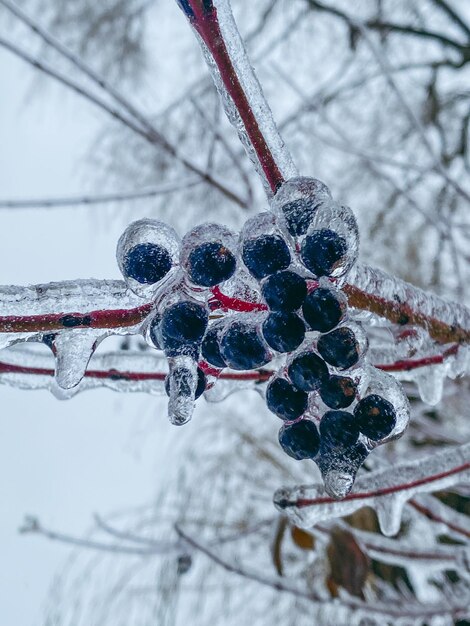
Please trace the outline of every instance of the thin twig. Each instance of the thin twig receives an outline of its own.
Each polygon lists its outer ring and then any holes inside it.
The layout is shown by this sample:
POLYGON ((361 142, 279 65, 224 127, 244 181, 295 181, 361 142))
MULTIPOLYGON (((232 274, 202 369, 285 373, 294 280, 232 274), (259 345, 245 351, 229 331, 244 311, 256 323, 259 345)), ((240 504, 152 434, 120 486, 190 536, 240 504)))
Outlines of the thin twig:
POLYGON ((183 191, 191 187, 201 184, 201 178, 196 179, 192 179, 169 181, 160 185, 140 190, 95 195, 75 196, 77 197, 47 198, 7 200, 0 199, 0 209, 19 209, 42 208, 50 208, 76 206, 84 205, 88 206, 107 203, 124 202, 131 200, 146 199, 152 197, 183 191))

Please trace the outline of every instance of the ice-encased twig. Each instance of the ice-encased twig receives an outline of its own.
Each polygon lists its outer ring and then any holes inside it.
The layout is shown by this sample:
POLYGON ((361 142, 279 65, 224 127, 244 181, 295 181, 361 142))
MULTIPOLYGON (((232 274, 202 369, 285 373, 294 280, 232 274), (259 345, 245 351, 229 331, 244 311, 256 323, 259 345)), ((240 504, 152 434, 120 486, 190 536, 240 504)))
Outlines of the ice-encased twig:
POLYGON ((348 283, 344 288, 351 306, 361 309, 366 309, 399 325, 416 325, 424 328, 432 338, 440 343, 449 343, 454 341, 462 343, 470 343, 470 309, 464 305, 446 300, 392 276, 381 270, 366 265, 358 264, 351 271, 348 277, 348 283))
POLYGON ((218 0, 213 3, 215 9, 211 10, 204 7, 200 0, 191 0, 190 4, 193 15, 190 21, 195 30, 228 118, 237 131, 242 144, 264 183, 266 193, 270 196, 285 179, 295 176, 297 172, 291 156, 278 131, 269 106, 263 95, 260 85, 249 60, 242 40, 232 14, 230 3, 226 0, 218 0))
POLYGON ((400 527, 403 508, 406 502, 418 494, 432 492, 470 481, 470 443, 459 447, 453 447, 432 456, 395 466, 392 471, 388 468, 360 476, 349 494, 342 500, 335 500, 328 496, 323 485, 317 484, 310 486, 306 485, 279 489, 274 496, 274 502, 278 509, 285 512, 299 527, 311 527, 320 521, 347 515, 365 506, 374 508, 377 514, 382 532, 389 536, 397 533, 400 527))

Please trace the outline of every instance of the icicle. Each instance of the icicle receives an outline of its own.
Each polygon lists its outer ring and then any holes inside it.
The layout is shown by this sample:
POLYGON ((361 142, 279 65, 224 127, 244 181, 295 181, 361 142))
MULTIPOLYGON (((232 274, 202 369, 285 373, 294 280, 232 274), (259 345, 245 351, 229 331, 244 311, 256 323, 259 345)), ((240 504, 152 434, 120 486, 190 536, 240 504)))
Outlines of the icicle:
POLYGON ((450 448, 438 454, 411 462, 385 469, 361 476, 356 482, 349 495, 341 501, 328 497, 324 485, 302 486, 279 489, 274 496, 274 502, 277 508, 285 513, 300 527, 310 527, 323 520, 347 515, 365 506, 374 508, 377 512, 382 532, 387 535, 394 535, 400 528, 402 510, 406 501, 418 494, 444 489, 470 479, 470 443, 459 447, 450 448))
POLYGON ((169 372, 168 376, 169 384, 169 393, 168 416, 172 424, 177 425, 182 425, 188 422, 192 417, 195 405, 195 399, 197 384, 197 364, 190 357, 184 356, 179 356, 168 359, 169 365, 169 372))
POLYGON ((58 386, 63 389, 70 389, 78 385, 84 376, 90 360, 99 340, 103 335, 103 331, 93 331, 89 329, 85 330, 76 330, 65 333, 58 333, 53 340, 53 344, 56 358, 55 377, 58 386))

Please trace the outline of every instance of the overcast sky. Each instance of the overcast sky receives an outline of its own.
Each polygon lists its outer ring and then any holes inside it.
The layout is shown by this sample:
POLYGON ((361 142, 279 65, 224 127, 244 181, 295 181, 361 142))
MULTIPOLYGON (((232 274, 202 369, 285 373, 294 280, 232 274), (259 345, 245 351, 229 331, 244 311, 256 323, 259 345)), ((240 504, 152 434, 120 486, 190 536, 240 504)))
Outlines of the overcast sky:
MULTIPOLYGON (((139 394, 124 396, 105 390, 85 393, 63 403, 45 391, 31 392, 0 386, 0 607, 1 623, 7 626, 30 626, 43 623, 41 609, 53 575, 65 561, 70 550, 38 536, 20 536, 17 531, 26 513, 37 515, 46 527, 80 535, 91 525, 93 512, 105 513, 124 507, 145 503, 154 494, 156 481, 164 479, 162 455, 165 437, 176 436, 164 417, 164 400, 139 394)), ((60 87, 49 85, 43 93, 35 94, 32 88, 33 71, 0 49, 0 198, 64 195, 87 192, 85 155, 103 117, 60 87)), ((0 284, 26 284, 81 277, 120 278, 114 257, 116 241, 123 228, 122 219, 109 219, 109 211, 98 208, 72 208, 61 210, 0 211, 0 284)))

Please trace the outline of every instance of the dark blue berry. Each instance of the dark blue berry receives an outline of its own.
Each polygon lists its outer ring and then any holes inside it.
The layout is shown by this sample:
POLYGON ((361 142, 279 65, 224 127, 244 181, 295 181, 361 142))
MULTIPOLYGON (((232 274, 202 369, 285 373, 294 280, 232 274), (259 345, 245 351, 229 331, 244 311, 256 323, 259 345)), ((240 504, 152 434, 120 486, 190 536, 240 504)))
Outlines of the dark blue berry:
POLYGON ((218 325, 212 325, 207 331, 202 343, 201 350, 202 355, 207 362, 215 367, 222 369, 227 365, 221 354, 219 339, 222 328, 218 325))
POLYGON ((355 444, 359 435, 359 430, 356 419, 352 414, 345 411, 337 410, 326 412, 322 418, 320 424, 320 433, 323 447, 323 445, 334 448, 341 447, 347 448, 355 444))
POLYGON ((214 286, 228 279, 234 274, 236 267, 236 260, 234 254, 222 244, 218 242, 208 242, 199 245, 190 252, 188 259, 188 271, 191 281, 197 285, 208 287, 214 286))
POLYGON ((287 420, 295 420, 304 414, 307 408, 308 402, 308 394, 300 390, 296 389, 293 385, 283 378, 275 377, 270 382, 266 391, 266 400, 269 410, 282 419, 287 420))
POLYGON ((350 328, 345 327, 341 327, 327 334, 323 335, 318 339, 317 346, 318 351, 325 361, 331 365, 340 369, 348 369, 357 363, 359 359, 359 346, 354 333, 350 328))
MULTIPOLYGON (((195 395, 195 399, 199 398, 205 390, 206 386, 206 377, 203 371, 198 367, 197 370, 197 375, 198 377, 196 390, 195 395)), ((169 376, 165 377, 165 393, 169 396, 170 389, 170 385, 169 376)), ((191 375, 189 370, 184 367, 180 368, 187 371, 188 378, 191 375)), ((187 394, 189 396, 189 388, 187 394)))
POLYGON ((124 274, 142 284, 154 284, 160 281, 170 270, 172 266, 172 259, 169 252, 161 246, 154 243, 140 243, 129 250, 125 256, 124 261, 124 274))
POLYGON ((315 289, 306 296, 302 308, 304 318, 311 330, 318 331, 323 333, 328 332, 335 328, 344 316, 346 309, 345 303, 337 293, 331 289, 319 287, 315 289))
POLYGON ((247 370, 259 368, 267 363, 271 360, 271 356, 261 336, 256 327, 252 324, 239 321, 235 321, 231 325, 225 332, 222 338, 221 345, 221 353, 227 364, 230 368, 238 370, 247 370))
POLYGON ((287 245, 280 235, 264 235, 251 239, 244 240, 242 251, 242 255, 243 261, 249 271, 255 278, 260 279, 276 272, 287 268, 290 264, 291 260, 291 256, 287 245))
POLYGON ((280 353, 291 352, 298 348, 305 338, 305 325, 301 318, 295 313, 274 312, 269 314, 263 323, 262 330, 264 338, 270 347, 280 353))
POLYGON ((274 311, 294 311, 300 308, 307 294, 307 285, 305 279, 295 272, 287 270, 277 272, 266 279, 262 286, 262 294, 270 309, 274 311))
POLYGON ((396 412, 392 404, 387 400, 377 394, 372 394, 359 401, 355 408, 354 413, 359 429, 366 437, 375 441, 382 439, 391 433, 396 423, 396 412))
POLYGON ((208 322, 208 312, 204 305, 189 301, 182 301, 170 306, 163 312, 160 325, 161 330, 161 334, 164 339, 169 338, 190 343, 197 343, 201 342, 206 330, 208 322))
POLYGON ((296 388, 308 392, 317 390, 321 385, 324 380, 328 378, 329 373, 326 364, 319 356, 312 352, 305 352, 295 357, 292 361, 288 368, 288 374, 289 378, 296 388))
POLYGON ((311 421, 306 420, 302 420, 293 424, 287 424, 282 427, 279 432, 279 442, 284 451, 288 455, 297 460, 307 459, 315 457, 319 450, 320 438, 315 424, 311 421))
POLYGON ((357 390, 357 387, 353 380, 347 377, 332 375, 322 383, 319 391, 322 401, 329 407, 333 409, 341 409, 346 408, 351 405, 355 398, 357 390))
POLYGON ((281 209, 285 219, 288 232, 295 237, 303 235, 306 233, 313 219, 314 215, 320 204, 319 200, 300 198, 291 202, 284 204, 281 209))
POLYGON ((304 265, 316 276, 328 276, 332 274, 337 266, 342 262, 347 254, 347 246, 346 239, 342 236, 330 229, 321 229, 307 235, 302 243, 301 250, 301 258, 304 265))

